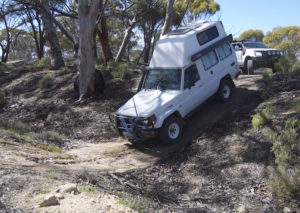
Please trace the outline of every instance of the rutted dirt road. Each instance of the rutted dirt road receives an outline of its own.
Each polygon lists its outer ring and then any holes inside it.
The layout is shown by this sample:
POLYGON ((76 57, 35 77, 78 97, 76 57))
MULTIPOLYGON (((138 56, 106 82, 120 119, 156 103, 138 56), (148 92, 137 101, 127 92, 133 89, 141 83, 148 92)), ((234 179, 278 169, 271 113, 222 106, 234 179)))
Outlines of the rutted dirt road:
MULTIPOLYGON (((104 96, 89 99, 80 105, 73 105, 78 97, 73 88, 73 82, 77 71, 68 67, 62 70, 53 71, 47 70, 35 70, 21 65, 8 65, 10 70, 0 73, 0 89, 6 90, 9 101, 0 113, 0 120, 5 127, 5 121, 22 121, 22 131, 25 125, 30 127, 29 133, 40 135, 51 132, 51 139, 39 142, 62 148, 61 153, 43 151, 25 143, 21 136, 8 134, 7 129, 0 134, 0 212, 130 212, 134 211, 149 212, 156 210, 204 212, 281 212, 283 208, 273 197, 268 185, 268 167, 274 161, 270 150, 271 144, 264 141, 262 133, 251 128, 251 116, 264 100, 261 98, 264 91, 264 86, 261 75, 241 76, 235 82, 237 88, 230 102, 222 105, 211 99, 205 103, 190 117, 186 119, 185 130, 182 142, 169 147, 162 145, 156 139, 140 143, 132 143, 113 134, 109 127, 108 114, 118 108, 133 95, 132 90, 139 76, 130 81, 114 80, 108 81, 104 96), (78 195, 67 195, 60 201, 60 205, 43 208, 36 207, 46 195, 54 193, 57 187, 69 182, 76 183, 82 193, 78 195), (54 81, 50 88, 41 89, 37 83, 47 73, 54 81)), ((273 101, 277 101, 279 106, 284 102, 285 108, 292 105, 290 97, 299 97, 300 81, 296 79, 291 89, 278 90, 273 101)))
MULTIPOLYGON (((224 134, 224 129, 217 128, 215 134, 209 131, 220 122, 224 124, 228 119, 228 127, 233 125, 250 116, 253 111, 261 101, 260 82, 261 76, 242 76, 235 82, 237 87, 232 99, 227 104, 220 104, 211 100, 202 105, 196 113, 191 117, 186 120, 185 131, 182 142, 173 146, 167 147, 162 145, 155 140, 132 144, 126 140, 120 138, 106 143, 88 143, 78 140, 73 141, 73 149, 65 151, 61 154, 49 153, 45 151, 39 150, 28 145, 15 142, 9 138, 1 137, 0 147, 1 151, 0 156, 0 160, 2 187, 0 191, 2 195, 2 199, 1 204, 5 205, 7 209, 13 207, 28 210, 43 211, 48 209, 35 209, 36 202, 34 193, 42 188, 53 188, 60 184, 67 182, 78 181, 78 177, 85 179, 91 184, 88 176, 91 174, 103 175, 103 184, 108 183, 109 186, 114 181, 123 184, 116 175, 113 175, 113 181, 107 174, 119 174, 134 173, 155 166, 161 162, 176 161, 173 157, 173 153, 179 153, 189 147, 191 143, 197 143, 203 139, 203 135, 213 134, 217 137, 224 134)), ((206 160, 208 165, 215 159, 216 164, 220 160, 220 156, 211 156, 210 151, 202 147, 197 155, 210 156, 206 160)), ((111 192, 122 191, 122 187, 118 187, 108 186, 111 192)), ((54 211, 59 211, 59 207, 57 207, 54 211)), ((225 146, 221 142, 220 147, 225 146)), ((98 206, 104 205, 100 203, 98 206)))

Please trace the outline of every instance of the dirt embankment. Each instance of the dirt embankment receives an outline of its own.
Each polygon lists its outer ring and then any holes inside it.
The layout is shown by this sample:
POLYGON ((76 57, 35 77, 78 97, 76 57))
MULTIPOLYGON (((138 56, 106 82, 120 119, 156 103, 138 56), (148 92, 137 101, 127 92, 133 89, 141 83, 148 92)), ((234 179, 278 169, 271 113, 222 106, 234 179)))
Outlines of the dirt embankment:
MULTIPOLYGON (((8 91, 9 103, 0 114, 0 119, 16 119, 28 124, 36 131, 49 130, 65 135, 64 143, 60 146, 67 148, 60 153, 47 152, 22 143, 17 138, 4 134, 0 134, 0 170, 0 208, 8 210, 17 209, 25 212, 37 211, 74 212, 66 206, 74 205, 78 212, 121 211, 131 211, 130 209, 147 212, 159 209, 167 209, 176 211, 209 212, 281 212, 285 206, 281 205, 273 198, 267 182, 267 167, 273 159, 270 150, 271 145, 264 142, 262 134, 252 129, 250 121, 254 110, 264 101, 261 97, 264 90, 260 75, 252 76, 242 76, 235 82, 237 87, 234 95, 229 103, 219 104, 212 100, 202 105, 196 113, 186 120, 184 139, 181 143, 170 147, 163 146, 156 140, 133 144, 111 133, 108 123, 108 114, 122 104, 132 95, 131 82, 113 81, 108 87, 104 96, 89 100, 85 105, 72 105, 77 97, 72 88, 72 82, 75 75, 74 71, 68 69, 59 71, 34 71, 17 67, 14 74, 1 74, 1 89, 8 91), (81 196, 68 196, 62 200, 60 206, 43 208, 38 208, 37 205, 43 195, 51 193, 59 186, 67 182, 77 183, 81 188, 81 196), (43 74, 52 74, 56 84, 45 90, 41 90, 37 83, 43 74)), ((289 103, 287 98, 291 95, 299 96, 300 87, 284 93, 279 91, 276 101, 289 103)))

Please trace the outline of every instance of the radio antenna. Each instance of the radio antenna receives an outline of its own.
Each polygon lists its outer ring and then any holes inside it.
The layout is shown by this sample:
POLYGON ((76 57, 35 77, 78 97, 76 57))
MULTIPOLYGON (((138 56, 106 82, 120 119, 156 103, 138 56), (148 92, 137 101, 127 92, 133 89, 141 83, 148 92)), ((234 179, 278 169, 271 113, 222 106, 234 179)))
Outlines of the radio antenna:
POLYGON ((136 115, 138 117, 137 109, 136 106, 134 98, 134 96, 132 97, 134 106, 135 109, 136 115))

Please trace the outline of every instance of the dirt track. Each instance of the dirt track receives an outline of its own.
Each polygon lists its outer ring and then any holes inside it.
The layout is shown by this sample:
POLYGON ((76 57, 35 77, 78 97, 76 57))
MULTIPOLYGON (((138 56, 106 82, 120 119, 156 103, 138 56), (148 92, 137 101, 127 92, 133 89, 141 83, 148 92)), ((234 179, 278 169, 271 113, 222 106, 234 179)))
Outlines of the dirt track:
MULTIPOLYGON (((100 101, 94 100, 80 112, 81 106, 71 106, 76 120, 79 116, 87 116, 88 120, 82 132, 87 133, 82 137, 75 138, 71 133, 69 137, 71 148, 60 154, 51 153, 31 147, 30 145, 22 144, 9 137, 0 136, 0 163, 1 171, 0 204, 9 209, 13 207, 27 211, 62 211, 59 207, 52 209, 35 209, 37 203, 35 193, 42 188, 54 188, 67 182, 77 182, 81 184, 92 184, 98 186, 101 193, 118 195, 136 199, 141 199, 147 210, 168 208, 172 206, 180 210, 194 208, 198 212, 228 212, 244 209, 256 212, 262 209, 275 211, 276 207, 266 187, 265 178, 265 163, 269 160, 270 147, 259 142, 259 135, 249 128, 249 121, 253 112, 262 100, 261 96, 262 86, 260 74, 253 76, 241 76, 235 82, 237 87, 231 101, 225 104, 220 104, 211 99, 199 107, 198 111, 186 120, 183 142, 170 147, 162 145, 156 140, 133 144, 125 139, 113 137, 102 142, 96 135, 102 135, 97 126, 107 135, 109 130, 105 127, 107 120, 101 124, 97 123, 97 119, 107 117, 106 111, 98 108, 106 106, 107 102, 116 107, 125 100, 119 100, 114 104, 116 99, 100 101), (241 132, 239 137, 232 131, 236 128, 241 132), (97 115, 98 110, 103 114, 97 115), (93 140, 84 140, 91 137, 93 140)), ((50 121, 45 125, 39 120, 32 120, 25 118, 30 122, 37 122, 35 127, 54 128, 59 129, 55 123, 50 121)), ((66 130, 75 126, 68 116, 69 123, 61 123, 66 130)), ((6 114, 10 116, 17 112, 18 108, 14 108, 6 114)), ((66 112, 61 109, 54 109, 56 115, 66 112)), ((78 208, 85 198, 77 198, 78 208)), ((29 103, 25 100, 29 95, 22 95, 24 104, 29 103)), ((42 94, 41 100, 52 100, 42 94)), ((73 199, 69 198, 64 201, 66 206, 73 199)), ((69 95, 72 88, 63 89, 69 95)), ((100 207, 105 204, 100 202, 94 205, 100 207)), ((65 102, 72 102, 72 99, 64 99, 65 102)), ((114 204, 119 201, 114 198, 114 204)), ((59 101, 59 94, 55 96, 59 101)), ((49 115, 42 118, 48 119, 49 115)), ((12 87, 8 83, 7 88, 12 87)), ((33 114, 39 111, 33 110, 33 114)), ((62 122, 67 118, 61 118, 62 122)), ((76 129, 80 129, 79 124, 76 129)))

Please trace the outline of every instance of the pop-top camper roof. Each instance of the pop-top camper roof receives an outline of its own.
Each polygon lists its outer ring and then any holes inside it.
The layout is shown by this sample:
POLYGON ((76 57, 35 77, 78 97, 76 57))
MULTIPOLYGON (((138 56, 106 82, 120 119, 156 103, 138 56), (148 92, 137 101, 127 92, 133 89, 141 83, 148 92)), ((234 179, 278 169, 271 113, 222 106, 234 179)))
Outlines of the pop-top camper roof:
POLYGON ((157 42, 155 46, 152 58, 150 62, 150 68, 158 67, 161 68, 170 68, 175 67, 179 68, 184 67, 191 63, 191 57, 200 51, 201 51, 218 41, 226 37, 226 34, 224 30, 223 25, 221 21, 215 22, 199 22, 193 25, 182 27, 163 36, 157 42), (211 40, 201 45, 200 46, 199 36, 202 36, 201 32, 204 32, 209 29, 213 28, 216 27, 218 36, 211 40))

